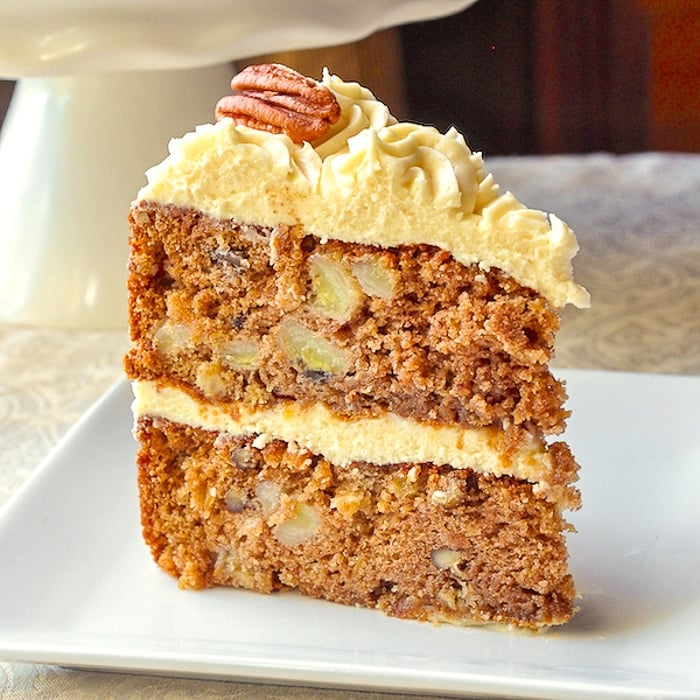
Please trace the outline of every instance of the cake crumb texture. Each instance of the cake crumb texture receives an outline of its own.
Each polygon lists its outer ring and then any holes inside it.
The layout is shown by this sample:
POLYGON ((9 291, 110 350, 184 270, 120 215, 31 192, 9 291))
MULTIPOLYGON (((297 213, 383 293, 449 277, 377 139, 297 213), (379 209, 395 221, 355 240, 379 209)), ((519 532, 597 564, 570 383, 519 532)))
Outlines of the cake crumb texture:
POLYGON ((205 401, 238 401, 252 407, 289 399, 322 402, 339 415, 350 417, 384 411, 423 421, 474 427, 494 425, 504 428, 504 449, 516 447, 531 437, 562 433, 567 416, 565 388, 548 370, 559 316, 542 297, 496 269, 483 270, 477 265, 461 266, 447 252, 423 244, 388 250, 320 239, 295 227, 264 228, 215 219, 191 210, 141 201, 131 212, 130 317, 133 346, 125 365, 130 378, 166 380, 205 401))
POLYGON ((219 585, 245 588, 263 593, 289 589, 339 603, 379 609, 396 617, 461 624, 499 623, 532 629, 568 621, 574 613, 574 585, 568 570, 564 534, 569 528, 556 505, 537 495, 528 482, 427 464, 375 465, 359 463, 343 468, 276 439, 258 448, 253 437, 238 437, 142 416, 134 429, 140 443, 138 480, 144 537, 160 567, 178 579, 181 588, 204 588, 219 585))

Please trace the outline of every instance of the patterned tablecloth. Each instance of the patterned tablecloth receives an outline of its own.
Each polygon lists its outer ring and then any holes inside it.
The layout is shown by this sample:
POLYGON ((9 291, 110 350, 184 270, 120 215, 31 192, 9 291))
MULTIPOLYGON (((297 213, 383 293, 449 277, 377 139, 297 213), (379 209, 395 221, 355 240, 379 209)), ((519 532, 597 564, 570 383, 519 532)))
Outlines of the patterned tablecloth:
MULTIPOLYGON (((502 187, 513 191, 530 206, 555 212, 575 229, 582 249, 575 261, 576 279, 590 290, 593 302, 591 310, 565 309, 558 343, 557 366, 659 373, 700 375, 700 155, 650 153, 621 156, 604 154, 492 159, 488 163, 502 187)), ((121 375, 121 358, 128 344, 126 331, 74 331, 0 326, 0 507, 5 502, 80 415, 121 375)), ((185 680, 93 672, 0 661, 0 698, 188 697, 273 698, 377 698, 380 694, 337 690, 316 690, 205 680, 185 680)))

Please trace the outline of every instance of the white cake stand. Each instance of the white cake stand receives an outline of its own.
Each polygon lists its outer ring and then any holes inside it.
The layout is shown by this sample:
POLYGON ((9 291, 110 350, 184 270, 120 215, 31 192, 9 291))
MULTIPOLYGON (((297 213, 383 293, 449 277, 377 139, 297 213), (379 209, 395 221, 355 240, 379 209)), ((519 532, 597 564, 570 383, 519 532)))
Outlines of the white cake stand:
POLYGON ((124 328, 126 320, 127 213, 130 201, 144 181, 143 171, 164 157, 168 138, 189 131, 195 124, 212 121, 214 104, 229 88, 233 60, 268 53, 352 42, 382 28, 455 13, 475 0, 375 0, 368 2, 261 0, 5 0, 0 3, 0 77, 19 79, 0 137, 0 322, 82 328, 124 328))

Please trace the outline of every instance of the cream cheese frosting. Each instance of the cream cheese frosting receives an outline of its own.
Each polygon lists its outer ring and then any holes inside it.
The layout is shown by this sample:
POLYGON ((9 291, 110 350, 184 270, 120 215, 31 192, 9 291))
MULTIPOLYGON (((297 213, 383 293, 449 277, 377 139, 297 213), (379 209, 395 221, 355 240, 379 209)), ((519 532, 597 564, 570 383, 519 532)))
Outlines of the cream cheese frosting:
POLYGON ((496 476, 509 475, 535 484, 535 493, 540 492, 555 502, 567 503, 566 487, 550 483, 553 467, 551 457, 543 448, 543 443, 533 436, 528 444, 511 453, 504 453, 497 448, 497 427, 473 428, 428 424, 389 413, 365 418, 343 419, 321 404, 306 404, 290 401, 268 408, 251 409, 239 404, 212 404, 199 401, 177 387, 160 385, 156 381, 139 380, 131 383, 135 399, 131 407, 136 421, 143 416, 157 417, 192 427, 238 435, 255 436, 254 446, 261 448, 270 440, 279 439, 289 444, 322 456, 341 467, 357 462, 387 465, 406 463, 428 463, 475 471, 496 476))
POLYGON ((431 244, 448 251, 461 263, 500 268, 522 284, 538 291, 556 308, 571 303, 582 308, 589 305, 589 294, 574 281, 571 261, 579 248, 573 231, 559 218, 526 207, 509 192, 501 193, 492 176, 486 173, 481 155, 470 150, 461 134, 452 128, 444 134, 433 127, 397 121, 386 106, 359 84, 346 82, 326 71, 321 82, 333 92, 341 107, 341 117, 324 138, 312 143, 295 144, 285 134, 274 134, 234 124, 231 119, 201 126, 169 144, 169 157, 147 172, 148 183, 139 191, 138 199, 196 208, 216 218, 268 226, 299 225, 321 238, 386 247, 413 244, 431 244))

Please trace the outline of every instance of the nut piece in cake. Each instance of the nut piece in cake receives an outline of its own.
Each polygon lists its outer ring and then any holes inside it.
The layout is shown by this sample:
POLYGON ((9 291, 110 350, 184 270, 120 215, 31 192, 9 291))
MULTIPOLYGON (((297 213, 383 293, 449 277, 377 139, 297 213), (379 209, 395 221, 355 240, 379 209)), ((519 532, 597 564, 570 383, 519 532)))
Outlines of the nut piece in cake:
POLYGON ((321 522, 320 516, 318 512, 314 507, 304 503, 297 503, 293 511, 292 517, 277 525, 273 528, 273 532, 275 539, 285 546, 292 547, 309 541, 315 534, 321 522))
POLYGON ((274 133, 284 133, 296 143, 315 140, 325 135, 333 124, 340 118, 341 111, 335 95, 326 87, 288 67, 277 64, 261 64, 248 67, 232 79, 231 86, 238 94, 227 96, 218 101, 215 112, 217 121, 229 117, 238 123, 249 127, 274 133))

